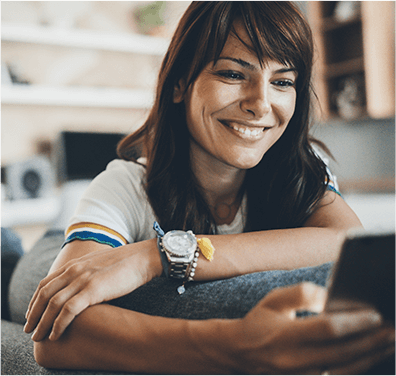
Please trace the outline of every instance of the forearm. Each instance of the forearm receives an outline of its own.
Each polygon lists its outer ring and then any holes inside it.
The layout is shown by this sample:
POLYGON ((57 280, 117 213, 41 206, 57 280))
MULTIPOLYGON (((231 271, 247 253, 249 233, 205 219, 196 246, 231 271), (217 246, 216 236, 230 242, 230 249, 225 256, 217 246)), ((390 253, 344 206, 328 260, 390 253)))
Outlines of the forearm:
POLYGON ((341 197, 330 191, 322 200, 315 211, 306 222, 303 227, 291 229, 272 230, 232 235, 216 235, 211 238, 216 250, 213 262, 209 262, 202 257, 198 264, 195 280, 201 280, 232 277, 237 275, 268 270, 288 270, 302 267, 313 266, 336 260, 346 233, 350 228, 363 227, 355 214, 348 206, 341 197))
POLYGON ((220 278, 228 278, 239 275, 268 270, 289 270, 298 268, 323 264, 337 259, 344 236, 343 232, 325 228, 300 228, 296 229, 274 230, 232 235, 219 235, 209 236, 216 250, 213 261, 209 262, 201 256, 199 260, 195 280, 208 280, 220 278))
POLYGON ((151 316, 108 305, 103 304, 90 307, 79 315, 60 339, 56 341, 45 340, 35 344, 35 358, 40 365, 50 368, 81 369, 172 374, 173 373, 187 374, 196 373, 231 373, 235 371, 229 351, 226 347, 230 342, 226 338, 232 331, 233 323, 237 320, 213 320, 197 321, 181 320, 151 316), (209 350, 214 357, 207 357, 201 350, 202 345, 209 350))

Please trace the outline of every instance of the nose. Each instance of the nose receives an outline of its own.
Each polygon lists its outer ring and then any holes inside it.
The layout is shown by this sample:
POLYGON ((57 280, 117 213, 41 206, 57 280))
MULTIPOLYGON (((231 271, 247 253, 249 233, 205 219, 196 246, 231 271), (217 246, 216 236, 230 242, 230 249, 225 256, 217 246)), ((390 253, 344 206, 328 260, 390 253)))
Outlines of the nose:
POLYGON ((255 118, 261 118, 266 114, 271 111, 271 103, 269 93, 269 89, 268 85, 264 82, 256 82, 253 86, 253 84, 246 88, 242 99, 240 102, 240 107, 243 112, 251 114, 255 118))

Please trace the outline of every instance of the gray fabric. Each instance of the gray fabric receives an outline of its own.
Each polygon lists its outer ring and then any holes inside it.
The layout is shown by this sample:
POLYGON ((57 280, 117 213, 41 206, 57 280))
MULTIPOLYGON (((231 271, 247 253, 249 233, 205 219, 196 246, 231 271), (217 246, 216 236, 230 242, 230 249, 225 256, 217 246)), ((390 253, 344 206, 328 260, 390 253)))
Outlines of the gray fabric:
MULTIPOLYGON (((221 318, 233 318, 242 317, 263 297, 274 288, 306 281, 310 281, 321 285, 325 285, 332 264, 328 263, 317 267, 306 268, 290 271, 273 271, 250 274, 229 279, 204 283, 189 283, 183 296, 175 292, 179 282, 162 278, 158 278, 124 297, 114 300, 111 304, 153 315, 194 319, 221 318)), ((25 322, 24 316, 30 299, 41 279, 45 277, 50 266, 58 253, 63 240, 63 232, 55 231, 47 234, 20 260, 12 277, 10 288, 10 304, 12 320, 21 324, 25 322)), ((50 371, 44 369, 35 363, 32 353, 32 344, 29 336, 22 333, 22 326, 14 323, 6 323, 2 328, 2 374, 70 374, 66 372, 50 371)), ((88 374, 74 370, 71 374, 88 374)), ((94 374, 106 374, 95 372, 94 374)))
POLYGON ((254 273, 229 279, 202 283, 190 283, 186 285, 186 292, 180 296, 176 290, 180 282, 163 278, 155 279, 131 293, 125 296, 112 301, 111 304, 148 314, 160 316, 191 319, 226 318, 241 318, 252 308, 271 290, 278 287, 309 281, 325 286, 332 264, 328 263, 315 267, 303 268, 290 271, 273 271, 254 273))
POLYGON ((21 240, 19 236, 11 229, 2 227, 1 230, 1 318, 3 319, 10 320, 10 317, 8 301, 8 288, 12 274, 18 261, 22 257, 24 253, 21 240))
POLYGON ((57 255, 64 240, 64 231, 50 231, 34 245, 33 248, 22 257, 17 264, 11 279, 9 289, 9 302, 11 321, 25 324, 25 314, 31 298, 39 283, 47 274, 49 269, 57 255))

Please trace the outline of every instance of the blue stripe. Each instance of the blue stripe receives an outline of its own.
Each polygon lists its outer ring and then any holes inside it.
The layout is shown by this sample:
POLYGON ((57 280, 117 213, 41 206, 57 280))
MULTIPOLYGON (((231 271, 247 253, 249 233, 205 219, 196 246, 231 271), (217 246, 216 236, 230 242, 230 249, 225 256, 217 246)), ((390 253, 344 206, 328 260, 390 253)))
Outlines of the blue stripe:
POLYGON ((330 185, 327 185, 327 189, 332 191, 339 195, 341 197, 342 197, 341 193, 332 185, 328 184, 330 185))
POLYGON ((62 246, 62 248, 67 244, 74 240, 90 240, 95 241, 102 244, 106 244, 111 246, 114 248, 118 247, 123 245, 123 244, 115 239, 114 239, 103 234, 87 231, 83 231, 79 232, 76 232, 72 234, 68 237, 67 238, 62 246))

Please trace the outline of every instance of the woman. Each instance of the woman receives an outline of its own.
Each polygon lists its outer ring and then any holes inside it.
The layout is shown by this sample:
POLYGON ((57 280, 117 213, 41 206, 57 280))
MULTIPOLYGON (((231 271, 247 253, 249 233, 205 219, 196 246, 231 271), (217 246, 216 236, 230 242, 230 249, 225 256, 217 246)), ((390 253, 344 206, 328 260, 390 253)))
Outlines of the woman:
MULTIPOLYGON (((303 362, 298 359, 288 365, 290 370, 316 371, 323 365, 344 364, 344 369, 359 370, 365 360, 377 358, 380 353, 366 354, 372 348, 364 332, 376 325, 373 313, 364 313, 348 330, 333 317, 308 320, 306 325, 288 320, 291 312, 299 306, 312 308, 323 300, 306 298, 320 294, 316 288, 300 286, 282 293, 275 293, 243 319, 196 322, 152 317, 100 303, 125 295, 163 273, 175 278, 180 271, 183 280, 201 281, 228 278, 252 272, 276 269, 288 269, 321 264, 336 259, 345 232, 352 227, 361 226, 359 220, 334 189, 325 165, 313 150, 308 138, 312 57, 312 39, 308 26, 292 4, 284 2, 193 2, 181 20, 160 70, 156 100, 148 119, 140 130, 126 138, 119 146, 119 155, 127 160, 135 146, 141 146, 146 166, 130 161, 114 161, 91 185, 71 221, 64 247, 33 297, 27 313, 26 332, 34 331, 36 358, 40 364, 51 367, 90 368, 144 372, 278 372, 287 362, 267 363, 260 351, 245 352, 252 344, 262 351, 268 346, 275 351, 284 345, 286 328, 296 330, 297 342, 291 342, 291 351, 301 348, 305 333, 333 340, 347 336, 352 349, 364 348, 354 360, 345 359, 345 351, 337 351, 323 362, 323 349, 303 362), (165 236, 158 251, 156 235, 152 228, 155 219, 166 232, 173 230, 191 230, 208 238, 215 251, 212 262, 193 250, 194 258, 174 267, 167 265, 165 236), (290 291, 303 297, 296 302, 287 301, 290 291), (240 345, 232 349, 224 345, 237 338, 240 345), (361 334, 351 340, 348 335, 352 332, 361 334), (179 360, 174 351, 186 356, 179 360), (261 323, 267 314, 268 324, 261 323)), ((384 331, 372 333, 371 343, 383 342, 384 331)))

